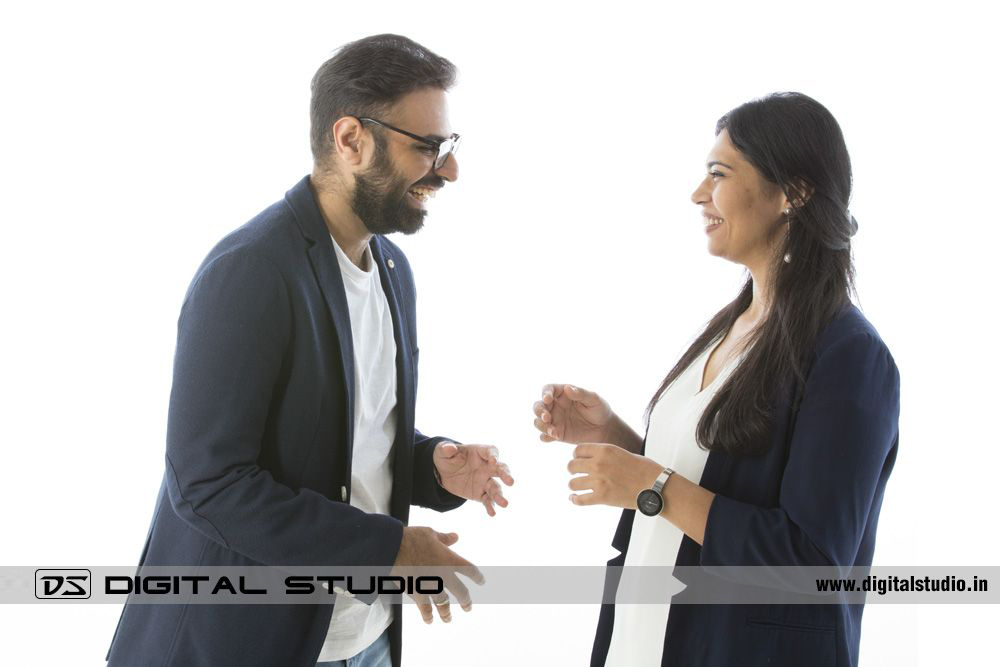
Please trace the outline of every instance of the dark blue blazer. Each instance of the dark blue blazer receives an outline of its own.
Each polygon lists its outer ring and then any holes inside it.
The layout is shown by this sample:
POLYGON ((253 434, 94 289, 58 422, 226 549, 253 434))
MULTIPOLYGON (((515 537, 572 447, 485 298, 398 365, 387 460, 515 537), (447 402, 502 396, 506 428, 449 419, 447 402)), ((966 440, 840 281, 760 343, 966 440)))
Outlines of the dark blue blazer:
MULTIPOLYGON (((221 241, 206 257, 189 287, 180 315, 168 420, 165 473, 140 564, 227 566, 392 566, 412 503, 444 511, 465 502, 442 489, 435 480, 431 453, 441 438, 427 438, 413 428, 418 356, 412 272, 402 251, 383 237, 375 236, 370 245, 392 316, 397 356, 397 433, 392 452, 393 484, 390 516, 367 514, 350 505, 352 448, 354 415, 354 357, 347 302, 334 246, 305 177, 280 200, 221 241)), ((249 665, 311 666, 317 661, 334 608, 330 605, 125 605, 107 658, 112 666, 245 667, 249 665)), ((397 607, 391 630, 393 665, 400 664, 400 615, 397 607)))
MULTIPOLYGON (((777 410, 771 445, 764 455, 735 457, 718 450, 710 453, 699 484, 716 494, 709 512, 703 546, 684 536, 675 564, 701 567, 786 565, 847 567, 871 565, 877 524, 885 486, 895 460, 898 445, 899 373, 886 345, 860 311, 852 305, 845 308, 820 336, 810 370, 797 402, 791 390, 777 410)), ((857 666, 863 604, 722 605, 672 604, 666 627, 662 665, 713 667, 800 667, 857 666)), ((592 655, 592 666, 604 666, 613 629, 614 605, 603 605, 592 655)), ((635 511, 624 511, 612 544, 622 553, 608 565, 624 565, 635 511)), ((610 591, 618 585, 609 578, 610 591)))

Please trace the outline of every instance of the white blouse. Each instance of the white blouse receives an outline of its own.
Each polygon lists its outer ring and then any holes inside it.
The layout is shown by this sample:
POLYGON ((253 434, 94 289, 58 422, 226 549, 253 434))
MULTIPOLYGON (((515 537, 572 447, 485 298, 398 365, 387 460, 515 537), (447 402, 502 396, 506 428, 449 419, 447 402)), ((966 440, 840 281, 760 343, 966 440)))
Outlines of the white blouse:
MULTIPOLYGON (((697 444, 696 433, 698 422, 718 388, 743 356, 737 355, 730 359, 710 384, 701 390, 706 363, 717 344, 710 346, 685 369, 662 395, 651 413, 646 439, 645 456, 696 483, 701 479, 708 453, 697 444)), ((669 603, 655 604, 630 604, 616 603, 614 625, 606 667, 636 667, 657 666, 661 663, 669 603)), ((683 535, 682 531, 662 517, 648 517, 636 511, 624 566, 674 566, 683 535)), ((625 591, 619 588, 619 597, 625 591)))

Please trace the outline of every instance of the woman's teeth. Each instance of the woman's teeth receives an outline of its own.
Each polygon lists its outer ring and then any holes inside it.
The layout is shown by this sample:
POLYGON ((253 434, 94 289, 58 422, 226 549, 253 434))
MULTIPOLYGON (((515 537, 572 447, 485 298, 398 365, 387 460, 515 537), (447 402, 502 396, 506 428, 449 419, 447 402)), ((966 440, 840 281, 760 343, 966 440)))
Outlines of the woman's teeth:
POLYGON ((407 192, 420 201, 425 202, 434 197, 436 192, 430 188, 412 188, 407 192))
POLYGON ((720 218, 712 217, 714 216, 704 215, 704 224, 707 226, 713 226, 721 224, 725 221, 720 218))

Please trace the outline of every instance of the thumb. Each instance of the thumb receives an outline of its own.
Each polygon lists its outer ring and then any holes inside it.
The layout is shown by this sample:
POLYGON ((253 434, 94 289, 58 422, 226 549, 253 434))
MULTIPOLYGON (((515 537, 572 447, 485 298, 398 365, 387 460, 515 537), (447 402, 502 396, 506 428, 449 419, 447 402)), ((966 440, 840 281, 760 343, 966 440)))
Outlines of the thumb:
POLYGON ((458 541, 459 537, 456 533, 445 533, 435 532, 436 536, 440 542, 446 546, 450 546, 454 544, 458 541))
POLYGON ((572 385, 566 385, 566 393, 571 400, 583 403, 585 406, 589 406, 594 403, 594 394, 588 391, 572 385))
POLYGON ((456 444, 449 442, 444 442, 438 445, 437 450, 443 458, 452 458, 458 453, 459 449, 456 444))

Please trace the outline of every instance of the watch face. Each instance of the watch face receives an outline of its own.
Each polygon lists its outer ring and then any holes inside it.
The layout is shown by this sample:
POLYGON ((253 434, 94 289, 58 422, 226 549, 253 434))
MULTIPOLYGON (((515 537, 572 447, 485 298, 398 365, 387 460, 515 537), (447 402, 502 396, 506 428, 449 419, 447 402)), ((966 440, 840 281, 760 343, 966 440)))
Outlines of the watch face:
POLYGON ((637 496, 637 504, 639 511, 648 516, 656 516, 661 512, 663 505, 662 496, 652 489, 645 489, 637 496))

